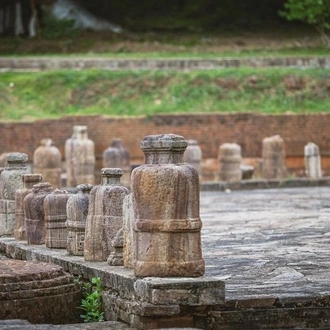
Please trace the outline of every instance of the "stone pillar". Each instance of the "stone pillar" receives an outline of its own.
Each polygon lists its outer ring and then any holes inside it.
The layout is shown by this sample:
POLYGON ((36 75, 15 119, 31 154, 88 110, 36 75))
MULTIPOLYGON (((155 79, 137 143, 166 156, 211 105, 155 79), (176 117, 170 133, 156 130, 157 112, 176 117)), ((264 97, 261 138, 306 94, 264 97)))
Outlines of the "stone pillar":
POLYGON ((223 181, 232 182, 238 182, 242 180, 241 161, 242 160, 241 153, 241 148, 238 144, 234 143, 223 143, 219 148, 219 180, 223 181))
POLYGON ((134 260, 135 254, 133 250, 134 234, 132 222, 133 218, 132 198, 132 194, 128 194, 124 199, 123 206, 123 214, 124 218, 123 229, 123 264, 125 268, 129 268, 134 269, 134 260))
POLYGON ((44 200, 52 191, 52 186, 47 182, 43 182, 33 185, 32 192, 25 197, 23 202, 24 206, 25 221, 26 227, 26 236, 28 244, 33 244, 40 245, 45 243, 45 229, 44 206, 44 200))
POLYGON ((129 194, 129 190, 120 184, 120 179, 123 173, 122 169, 116 168, 103 168, 101 172, 102 174, 102 181, 101 185, 94 187, 90 194, 90 199, 88 215, 86 225, 86 230, 84 246, 84 258, 88 261, 107 261, 110 254, 114 249, 112 246, 112 242, 120 228, 121 229, 123 225, 123 201, 125 196, 129 194))
POLYGON ((15 211, 16 219, 14 234, 15 239, 20 240, 26 240, 25 222, 24 207, 24 198, 32 192, 33 185, 40 183, 42 180, 41 174, 25 174, 20 177, 22 177, 23 187, 17 190, 15 194, 15 203, 16 207, 15 211))
POLYGON ((67 200, 73 195, 64 190, 55 189, 51 194, 47 195, 44 201, 45 230, 46 233, 45 238, 45 243, 46 247, 51 248, 67 248, 67 241, 68 233, 66 225, 67 217, 66 211, 67 207, 67 200))
POLYGON ((28 157, 25 153, 11 153, 7 155, 7 163, 4 169, 0 175, 0 236, 5 235, 13 235, 15 227, 16 220, 15 219, 15 195, 17 190, 23 187, 23 183, 21 177, 24 174, 29 174, 30 172, 27 167, 26 164, 28 157))
POLYGON ((65 142, 65 148, 66 169, 67 183, 67 187, 76 187, 77 185, 85 183, 94 184, 95 153, 94 152, 94 142, 88 138, 87 130, 87 126, 74 126, 73 131, 73 136, 65 142))
POLYGON ((78 193, 69 198, 67 205, 67 220, 66 224, 68 232, 67 246, 67 250, 69 254, 73 255, 77 255, 84 256, 84 243, 85 235, 86 221, 88 213, 89 201, 89 195, 91 190, 93 186, 89 184, 82 184, 77 186, 78 193))
POLYGON ((112 250, 108 259, 107 262, 110 266, 123 266, 123 226, 117 233, 115 237, 112 242, 112 244, 113 250, 112 250))
POLYGON ((52 140, 47 138, 41 140, 41 145, 34 151, 33 160, 33 172, 37 173, 42 175, 44 181, 49 182, 53 188, 60 188, 61 186, 62 158, 59 149, 52 144, 52 140))
POLYGON ((286 177, 285 152, 283 139, 278 135, 273 136, 262 139, 262 174, 265 179, 282 179, 286 177))
POLYGON ((205 264, 202 258, 201 241, 201 230, 202 224, 199 213, 199 176, 197 170, 191 165, 183 163, 183 154, 186 148, 187 144, 183 137, 172 134, 151 135, 144 138, 141 143, 141 148, 145 155, 145 164, 135 168, 132 174, 132 198, 135 260, 134 265, 134 274, 139 277, 190 277, 203 276, 205 269, 205 264))
POLYGON ((318 145, 314 144, 316 143, 309 142, 304 148, 304 154, 305 168, 306 176, 310 178, 315 178, 315 179, 323 177, 322 176, 321 163, 321 159, 318 145))
POLYGON ((191 165, 193 165, 198 171, 201 175, 202 151, 196 140, 187 140, 188 145, 184 153, 184 161, 191 165))
POLYGON ((130 165, 130 155, 127 149, 124 147, 121 139, 117 138, 112 140, 110 147, 106 149, 103 153, 103 168, 121 168, 123 171, 123 175, 121 181, 123 185, 129 187, 130 185, 131 166, 130 165))

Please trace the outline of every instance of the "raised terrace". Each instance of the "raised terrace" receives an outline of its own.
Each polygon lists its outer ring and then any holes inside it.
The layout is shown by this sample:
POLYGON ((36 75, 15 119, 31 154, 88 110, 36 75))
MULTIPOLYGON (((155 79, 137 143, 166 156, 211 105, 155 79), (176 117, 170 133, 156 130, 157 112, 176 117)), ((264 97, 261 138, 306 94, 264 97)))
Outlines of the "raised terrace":
POLYGON ((203 222, 202 237, 203 254, 206 264, 205 276, 193 279, 171 279, 147 278, 138 280, 133 276, 133 272, 122 267, 112 267, 103 262, 85 262, 82 257, 68 255, 64 250, 48 249, 44 246, 35 246, 4 237, 0 239, 1 252, 12 258, 33 260, 50 261, 60 265, 68 272, 88 278, 100 276, 106 289, 104 296, 107 318, 117 319, 141 328, 171 327, 194 327, 202 329, 288 329, 326 328, 330 326, 330 310, 329 306, 330 294, 329 272, 330 260, 329 246, 330 228, 330 188, 326 186, 273 189, 201 192, 201 217, 203 222), (158 317, 153 319, 152 314, 158 317))

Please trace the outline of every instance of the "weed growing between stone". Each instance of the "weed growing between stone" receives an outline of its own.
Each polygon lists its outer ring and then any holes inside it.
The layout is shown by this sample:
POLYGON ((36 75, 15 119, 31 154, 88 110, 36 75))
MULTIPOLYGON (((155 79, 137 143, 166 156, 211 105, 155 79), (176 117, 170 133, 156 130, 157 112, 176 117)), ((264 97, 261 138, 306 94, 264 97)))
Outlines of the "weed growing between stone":
POLYGON ((101 292, 103 291, 103 286, 102 288, 100 277, 93 277, 92 282, 82 283, 82 290, 83 298, 81 302, 81 306, 79 308, 83 310, 86 313, 79 315, 86 323, 91 322, 100 322, 104 321, 104 313, 102 310, 101 292))

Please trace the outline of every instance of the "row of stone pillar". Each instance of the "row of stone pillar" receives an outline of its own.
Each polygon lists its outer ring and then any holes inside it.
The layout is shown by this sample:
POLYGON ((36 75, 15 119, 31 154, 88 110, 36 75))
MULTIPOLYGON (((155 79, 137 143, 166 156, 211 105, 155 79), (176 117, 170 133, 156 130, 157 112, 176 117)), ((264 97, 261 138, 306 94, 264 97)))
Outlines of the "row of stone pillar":
POLYGON ((201 249, 201 230, 202 224, 199 214, 199 172, 191 165, 184 162, 183 155, 188 143, 183 137, 171 134, 146 136, 141 142, 141 148, 145 155, 145 164, 133 169, 130 190, 119 183, 124 171, 119 168, 105 168, 101 170, 102 183, 94 187, 88 183, 78 185, 78 194, 70 194, 66 191, 52 188, 50 182, 41 182, 42 176, 38 174, 29 174, 26 165, 28 155, 17 153, 8 155, 6 168, 0 173, 0 235, 14 235, 16 239, 22 240, 26 239, 28 244, 44 244, 50 248, 66 248, 71 255, 82 255, 86 261, 106 261, 111 265, 123 265, 134 270, 135 275, 140 277, 149 276, 165 277, 170 276, 200 276, 204 274, 205 267, 201 249))

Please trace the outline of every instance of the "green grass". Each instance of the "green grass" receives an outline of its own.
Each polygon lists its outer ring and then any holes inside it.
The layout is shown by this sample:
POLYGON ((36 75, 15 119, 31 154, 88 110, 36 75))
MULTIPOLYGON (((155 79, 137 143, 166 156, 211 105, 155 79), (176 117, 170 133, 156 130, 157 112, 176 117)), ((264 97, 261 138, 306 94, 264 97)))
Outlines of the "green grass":
POLYGON ((0 121, 11 121, 32 120, 44 118, 57 118, 67 115, 151 116, 155 114, 174 113, 209 113, 232 112, 248 112, 272 114, 330 112, 330 70, 324 69, 310 69, 306 70, 290 69, 269 69, 240 68, 204 71, 183 72, 161 71, 125 71, 121 72, 100 70, 33 72, 29 73, 8 72, 0 74, 0 121))

